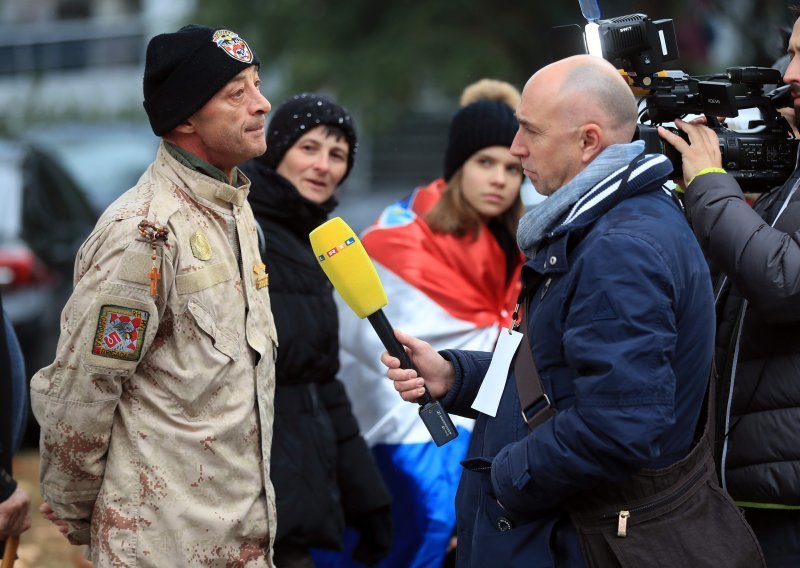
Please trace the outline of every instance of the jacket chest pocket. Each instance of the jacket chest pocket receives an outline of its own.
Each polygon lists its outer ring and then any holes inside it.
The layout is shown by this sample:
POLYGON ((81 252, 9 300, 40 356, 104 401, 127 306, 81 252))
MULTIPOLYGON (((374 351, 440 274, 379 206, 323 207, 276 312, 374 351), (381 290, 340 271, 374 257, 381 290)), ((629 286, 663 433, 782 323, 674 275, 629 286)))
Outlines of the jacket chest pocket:
POLYGON ((211 313, 199 300, 192 298, 188 303, 187 310, 194 320, 197 325, 212 343, 214 349, 228 358, 233 362, 237 361, 241 353, 241 345, 237 338, 235 333, 227 329, 223 326, 213 317, 211 313))
POLYGON ((172 333, 172 341, 166 342, 164 353, 157 356, 154 377, 161 387, 179 408, 182 415, 189 421, 200 420, 209 415, 210 410, 217 399, 227 397, 225 390, 232 388, 230 377, 238 367, 237 361, 241 359, 242 349, 235 333, 221 325, 214 318, 211 312, 199 301, 192 299, 183 313, 174 315, 168 333, 172 333))
MULTIPOLYGON (((176 276, 175 285, 180 303, 177 311, 185 315, 189 315, 198 328, 198 345, 207 345, 208 340, 215 350, 234 362, 239 358, 242 349, 237 332, 240 327, 243 331, 244 313, 244 301, 234 279, 237 271, 230 263, 220 262, 197 270, 176 276)), ((215 353, 208 353, 212 359, 218 359, 215 353)), ((204 360, 201 354, 197 361, 204 360)))
POLYGON ((177 295, 173 297, 177 301, 170 310, 170 321, 161 326, 165 341, 159 342, 163 352, 158 354, 154 363, 156 380, 177 406, 186 419, 192 421, 201 420, 210 415, 215 401, 229 397, 228 390, 235 388, 234 376, 244 360, 244 303, 225 264, 218 264, 204 269, 178 276, 176 280, 177 295))

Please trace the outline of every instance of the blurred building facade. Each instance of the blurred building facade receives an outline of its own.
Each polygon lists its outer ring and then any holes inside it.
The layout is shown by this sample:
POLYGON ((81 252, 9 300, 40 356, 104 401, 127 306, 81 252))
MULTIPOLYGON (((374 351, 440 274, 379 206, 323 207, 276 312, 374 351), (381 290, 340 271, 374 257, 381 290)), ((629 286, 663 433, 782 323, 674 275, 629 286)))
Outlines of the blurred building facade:
MULTIPOLYGON (((142 105, 141 83, 147 41, 154 35, 175 29, 193 20, 197 4, 196 0, 3 0, 0 4, 0 109, 0 135, 15 135, 39 124, 63 121, 119 119, 146 120, 142 105)), ((449 113, 435 113, 412 117, 396 130, 373 141, 360 124, 359 165, 348 180, 345 190, 355 193, 406 191, 439 175, 449 113)), ((271 76, 266 81, 267 86, 280 78, 271 76)))
POLYGON ((13 133, 31 122, 90 114, 99 117, 145 118, 141 103, 141 81, 147 40, 154 34, 174 29, 195 9, 195 0, 4 0, 0 5, 0 108, 4 109, 0 120, 4 131, 13 133))

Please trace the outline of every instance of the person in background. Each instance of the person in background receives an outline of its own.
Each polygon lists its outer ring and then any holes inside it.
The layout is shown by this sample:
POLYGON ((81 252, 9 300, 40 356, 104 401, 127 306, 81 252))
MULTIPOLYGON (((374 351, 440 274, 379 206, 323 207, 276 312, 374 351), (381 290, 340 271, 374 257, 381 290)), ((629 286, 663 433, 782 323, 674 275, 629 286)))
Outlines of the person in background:
POLYGON ((252 182, 249 201, 262 233, 261 254, 270 276, 270 296, 279 342, 276 365, 274 441, 271 459, 271 478, 276 491, 278 522, 275 545, 275 563, 281 568, 314 566, 311 549, 342 549, 345 526, 354 527, 360 537, 351 558, 370 567, 384 557, 391 547, 391 498, 359 429, 344 387, 336 377, 339 367, 338 317, 331 286, 310 246, 309 233, 325 221, 338 204, 335 192, 350 173, 357 150, 356 132, 350 112, 323 95, 304 93, 289 98, 273 112, 267 131, 267 153, 241 166, 252 182))
MULTIPOLYGON (((437 346, 456 345, 463 348, 492 350, 502 326, 510 325, 510 312, 519 290, 518 280, 522 257, 516 246, 516 226, 522 214, 520 190, 523 179, 521 166, 509 149, 517 127, 514 111, 520 92, 507 82, 484 79, 464 89, 460 107, 451 120, 442 177, 414 190, 408 197, 387 207, 376 221, 361 234, 361 241, 373 260, 390 302, 383 310, 393 325, 409 330, 437 346)), ((435 447, 415 408, 402 402, 384 377, 378 354, 384 349, 368 322, 360 320, 340 301, 341 378, 354 402, 355 414, 392 493, 396 545, 382 565, 394 567, 440 566, 452 542, 455 526, 454 496, 461 473, 459 462, 466 454, 472 420, 456 421, 460 436, 442 447, 435 447)))
MULTIPOLYGON (((659 134, 682 154, 686 212, 697 239, 713 266, 722 273, 717 285, 717 306, 716 367, 721 375, 717 387, 717 465, 722 485, 743 509, 760 542, 769 568, 800 566, 800 376, 800 190, 800 167, 796 168, 783 185, 761 194, 751 209, 735 179, 723 170, 717 134, 704 125, 676 121, 676 126, 688 135, 688 143, 660 127, 659 134)), ((796 19, 788 45, 788 61, 783 81, 793 86, 794 107, 783 113, 796 132, 800 94, 800 6, 791 10, 796 19)))
POLYGON ((3 557, 6 539, 19 535, 31 528, 30 498, 12 477, 12 458, 22 441, 27 420, 27 410, 28 406, 26 377, 22 353, 11 323, 2 306, 2 300, 0 296, 0 558, 3 557))
POLYGON ((255 220, 246 199, 251 182, 238 171, 238 165, 266 151, 264 123, 271 106, 260 90, 260 61, 240 35, 228 30, 192 25, 151 38, 147 48, 143 83, 144 105, 154 134, 163 138, 154 161, 134 186, 107 208, 80 249, 75 264, 74 290, 61 315, 61 333, 54 362, 34 375, 31 384, 32 409, 40 425, 42 512, 75 544, 86 544, 95 567, 238 566, 250 568, 272 567, 272 544, 276 528, 275 500, 270 475, 276 335, 270 309, 267 274, 260 258, 255 220))
MULTIPOLYGON (((794 138, 800 138, 800 130, 795 119, 794 105, 778 109, 778 111, 785 119, 794 138)), ((793 57, 789 53, 785 53, 774 62, 771 67, 780 71, 784 76, 793 57)), ((791 39, 791 29, 786 35, 784 43, 788 49, 789 42, 791 39)), ((782 37, 784 31, 782 27, 781 31, 782 37)))

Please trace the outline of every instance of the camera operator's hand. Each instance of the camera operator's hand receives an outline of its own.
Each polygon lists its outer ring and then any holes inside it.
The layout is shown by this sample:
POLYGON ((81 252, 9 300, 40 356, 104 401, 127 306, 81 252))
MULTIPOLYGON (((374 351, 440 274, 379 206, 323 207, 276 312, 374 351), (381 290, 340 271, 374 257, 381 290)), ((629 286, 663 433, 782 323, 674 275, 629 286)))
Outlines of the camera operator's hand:
POLYGON ((721 168, 721 155, 718 137, 714 131, 698 121, 690 124, 679 119, 675 119, 675 126, 688 135, 689 143, 677 135, 659 126, 658 131, 659 136, 674 147, 682 155, 683 183, 684 189, 692 179, 702 170, 713 167, 721 168))

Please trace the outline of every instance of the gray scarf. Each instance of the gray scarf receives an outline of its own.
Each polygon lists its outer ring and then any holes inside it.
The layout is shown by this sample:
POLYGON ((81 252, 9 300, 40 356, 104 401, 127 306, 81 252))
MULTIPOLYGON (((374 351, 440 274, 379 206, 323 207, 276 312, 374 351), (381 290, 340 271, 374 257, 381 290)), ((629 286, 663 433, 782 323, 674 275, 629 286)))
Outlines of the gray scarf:
POLYGON ((547 234, 582 197, 600 182, 611 176, 618 175, 627 168, 634 159, 644 151, 644 141, 636 141, 631 143, 611 145, 605 149, 575 177, 525 214, 520 221, 517 233, 518 245, 527 258, 534 258, 540 244, 547 234))

